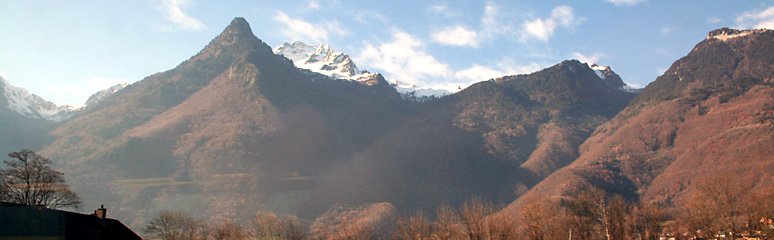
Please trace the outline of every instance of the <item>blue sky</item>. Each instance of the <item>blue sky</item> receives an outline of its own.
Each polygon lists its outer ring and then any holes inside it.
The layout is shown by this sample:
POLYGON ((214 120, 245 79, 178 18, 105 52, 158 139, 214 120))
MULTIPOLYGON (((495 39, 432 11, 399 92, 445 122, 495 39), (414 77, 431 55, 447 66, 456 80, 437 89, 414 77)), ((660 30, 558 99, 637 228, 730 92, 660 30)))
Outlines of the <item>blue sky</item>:
POLYGON ((597 0, 573 1, 358 1, 332 0, 270 1, 138 0, 128 1, 68 0, 5 0, 0 2, 0 73, 11 83, 59 104, 82 105, 91 93, 118 83, 138 81, 151 74, 172 68, 197 52, 213 38, 236 16, 246 17, 256 36, 273 46, 298 39, 309 43, 325 43, 352 56, 360 68, 383 73, 390 80, 397 80, 421 86, 452 89, 505 74, 528 73, 573 58, 610 66, 628 83, 642 87, 656 78, 674 61, 684 55, 710 31, 723 26, 742 28, 774 28, 774 0, 756 1, 715 1, 597 0))

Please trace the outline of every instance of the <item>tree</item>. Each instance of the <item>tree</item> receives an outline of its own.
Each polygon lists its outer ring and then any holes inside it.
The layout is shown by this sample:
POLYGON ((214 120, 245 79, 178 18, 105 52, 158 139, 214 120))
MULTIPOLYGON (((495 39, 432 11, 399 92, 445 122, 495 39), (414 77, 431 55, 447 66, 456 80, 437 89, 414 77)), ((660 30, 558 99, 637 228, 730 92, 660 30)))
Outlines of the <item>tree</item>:
POLYGON ((78 208, 81 203, 79 198, 75 193, 71 191, 66 183, 62 173, 51 168, 52 161, 32 151, 24 149, 18 152, 12 152, 7 155, 14 159, 9 161, 4 161, 7 166, 6 169, 0 170, 0 200, 9 202, 34 206, 42 206, 53 209, 66 208, 78 208))
POLYGON ((488 239, 490 234, 489 226, 486 220, 487 216, 495 212, 492 204, 481 199, 477 198, 473 198, 472 200, 464 204, 461 209, 462 223, 467 229, 469 239, 474 240, 488 239))
POLYGON ((461 218, 458 212, 447 203, 443 203, 438 209, 436 213, 436 220, 433 224, 433 230, 432 239, 440 240, 447 239, 462 239, 467 236, 465 229, 465 226, 461 223, 461 218))
POLYGON ((147 224, 143 230, 143 233, 150 238, 154 239, 173 240, 196 239, 201 239, 200 234, 202 228, 202 224, 194 218, 184 213, 171 211, 162 211, 147 224))
POLYGON ((298 219, 295 215, 288 215, 284 217, 279 217, 272 212, 258 211, 253 222, 253 233, 255 238, 260 239, 276 239, 299 240, 304 238, 304 231, 298 219))
POLYGON ((248 239, 248 235, 241 226, 236 224, 229 221, 225 221, 215 226, 211 231, 210 235, 210 239, 217 240, 239 240, 248 239))
POLYGON ((407 240, 423 240, 430 239, 432 232, 432 224, 429 219, 425 216, 423 212, 419 211, 414 215, 407 217, 402 217, 398 219, 396 236, 400 239, 407 240))

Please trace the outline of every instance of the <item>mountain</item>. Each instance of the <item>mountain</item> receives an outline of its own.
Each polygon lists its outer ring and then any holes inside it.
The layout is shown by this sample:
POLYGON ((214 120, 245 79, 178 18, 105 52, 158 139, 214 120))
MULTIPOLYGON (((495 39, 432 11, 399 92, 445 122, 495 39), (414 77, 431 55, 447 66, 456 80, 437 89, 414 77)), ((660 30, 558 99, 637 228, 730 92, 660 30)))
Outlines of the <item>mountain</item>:
POLYGON ((106 98, 114 94, 120 90, 130 85, 127 83, 120 83, 103 90, 101 90, 91 95, 87 100, 84 105, 84 109, 86 107, 92 107, 96 105, 106 98))
POLYGON ((3 94, 3 106, 26 117, 43 119, 53 121, 61 121, 66 119, 70 116, 73 109, 71 106, 59 106, 36 95, 30 93, 25 89, 13 86, 6 80, 0 76, 0 90, 3 94))
POLYGON ((55 127, 56 122, 46 119, 46 117, 56 119, 57 115, 52 113, 59 109, 56 105, 41 98, 35 95, 30 94, 25 90, 11 85, 4 79, 0 75, 0 90, 4 94, 0 94, 0 127, 0 153, 5 154, 23 149, 39 149, 49 142, 50 138, 47 133, 55 127))
POLYGON ((681 208, 692 202, 700 186, 721 177, 730 175, 741 184, 734 191, 752 194, 756 191, 771 191, 774 187, 774 123, 774 49, 774 30, 736 30, 724 28, 712 31, 685 56, 674 62, 666 72, 651 83, 622 111, 611 120, 597 128, 594 132, 579 148, 580 156, 566 167, 554 172, 505 209, 503 213, 516 214, 528 204, 571 196, 579 186, 588 185, 595 186, 630 199, 661 205, 669 214, 677 214, 681 208))
MULTIPOLYGON (((294 62, 297 67, 305 69, 339 79, 346 79, 362 83, 368 85, 373 83, 377 74, 371 73, 365 70, 360 71, 349 55, 335 50, 326 44, 316 46, 312 46, 299 41, 295 41, 291 43, 285 43, 273 49, 275 53, 284 56, 294 62)), ((397 81, 392 81, 392 86, 407 99, 421 100, 433 97, 441 97, 452 93, 446 90, 419 87, 415 85, 407 84, 397 81)))
POLYGON ((285 43, 274 49, 275 53, 284 56, 292 61, 299 68, 307 69, 319 73, 338 79, 343 79, 352 80, 367 85, 372 85, 376 83, 374 80, 377 75, 366 71, 360 71, 350 57, 346 54, 332 49, 329 45, 325 44, 314 47, 299 41, 289 43, 285 43))
MULTIPOLYGON (((213 217, 250 218, 257 209, 266 208, 279 212, 294 212, 307 219, 314 219, 335 206, 355 206, 385 202, 402 211, 433 210, 441 202, 460 203, 475 195, 493 199, 514 199, 518 193, 514 191, 534 184, 554 170, 566 165, 577 156, 577 146, 599 125, 611 118, 636 95, 621 89, 623 81, 615 77, 600 78, 588 65, 575 61, 566 61, 533 74, 503 77, 479 83, 452 95, 427 101, 408 101, 378 73, 370 83, 336 78, 298 67, 300 63, 280 55, 255 36, 244 19, 236 18, 214 39, 197 54, 170 70, 149 76, 112 94, 50 131, 54 139, 42 152, 61 166, 73 188, 89 204, 111 202, 122 206, 113 213, 137 226, 161 209, 182 209, 213 217)), ((341 59, 345 56, 325 47, 316 47, 317 59, 341 59)), ((306 54, 287 52, 292 59, 306 54)))

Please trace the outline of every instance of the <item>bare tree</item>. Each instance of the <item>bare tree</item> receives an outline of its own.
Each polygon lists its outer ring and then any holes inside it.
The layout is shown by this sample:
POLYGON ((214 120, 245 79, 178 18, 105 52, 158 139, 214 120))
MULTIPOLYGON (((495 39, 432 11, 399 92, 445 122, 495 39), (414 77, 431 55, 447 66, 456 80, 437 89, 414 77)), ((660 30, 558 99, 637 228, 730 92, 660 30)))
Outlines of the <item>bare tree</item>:
POLYGON ((586 186, 585 190, 566 203, 568 208, 572 216, 571 227, 573 230, 578 229, 574 239, 597 239, 601 237, 608 240, 617 239, 623 239, 625 236, 625 224, 627 212, 629 207, 627 202, 617 195, 611 197, 603 190, 593 186, 586 186))
POLYGON ((281 219, 272 212, 259 211, 256 214, 253 224, 254 228, 253 227, 254 234, 257 239, 278 239, 282 236, 284 231, 284 227, 281 219))
POLYGON ((398 219, 397 225, 397 232, 396 234, 399 239, 408 240, 423 240, 431 238, 432 230, 432 224, 428 218, 420 211, 414 215, 409 217, 402 217, 398 219))
POLYGON ((217 240, 241 240, 248 239, 248 235, 243 229, 240 225, 235 224, 229 221, 225 221, 215 226, 212 230, 210 234, 210 239, 217 240))
POLYGON ((442 240, 451 239, 462 239, 467 236, 464 225, 462 224, 460 215, 456 210, 446 203, 443 203, 438 209, 436 215, 436 220, 433 224, 433 228, 432 239, 442 240))
POLYGON ((486 202, 478 198, 473 198, 472 200, 464 204, 461 211, 462 215, 462 223, 466 226, 469 239, 476 240, 489 239, 490 230, 486 220, 486 217, 494 212, 494 208, 491 203, 486 202))
POLYGON ((645 203, 641 203, 635 208, 633 208, 628 219, 629 225, 628 235, 633 238, 637 239, 650 240, 658 239, 659 235, 662 231, 661 223, 665 220, 661 208, 654 204, 645 203))
POLYGON ((62 173, 51 168, 52 161, 29 150, 23 150, 7 154, 14 160, 8 161, 4 161, 7 166, 6 169, 0 170, 0 200, 21 204, 36 206, 42 206, 55 209, 64 208, 78 208, 81 203, 79 198, 75 193, 71 191, 66 183, 62 173))
POLYGON ((689 227, 696 232, 707 232, 711 235, 716 234, 739 234, 742 225, 739 221, 738 217, 742 215, 745 210, 745 206, 749 203, 745 197, 749 194, 745 191, 750 188, 738 177, 730 173, 724 173, 702 183, 697 186, 697 194, 686 206, 683 216, 689 227))
POLYGON ((521 213, 523 219, 527 226, 527 233, 528 239, 535 240, 546 240, 567 238, 569 228, 565 228, 563 225, 565 214, 558 203, 547 201, 539 201, 526 206, 521 213))
POLYGON ((155 217, 144 227, 143 232, 148 237, 153 239, 172 240, 180 240, 201 239, 200 234, 202 229, 202 225, 199 221, 184 213, 171 211, 163 211, 155 217))
POLYGON ((293 215, 287 215, 283 217, 279 217, 272 212, 262 211, 258 211, 253 222, 253 234, 256 239, 276 239, 299 240, 305 237, 304 231, 297 216, 293 215))

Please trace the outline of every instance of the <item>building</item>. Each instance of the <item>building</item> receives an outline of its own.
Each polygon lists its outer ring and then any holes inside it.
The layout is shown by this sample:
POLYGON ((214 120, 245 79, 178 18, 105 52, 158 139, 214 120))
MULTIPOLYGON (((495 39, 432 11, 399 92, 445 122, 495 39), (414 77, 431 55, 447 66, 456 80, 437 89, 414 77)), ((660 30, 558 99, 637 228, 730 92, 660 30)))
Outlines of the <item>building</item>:
POLYGON ((104 239, 127 240, 137 240, 141 239, 139 236, 118 220, 106 218, 107 210, 103 207, 97 210, 92 215, 18 204, 0 202, 0 240, 20 239, 41 240, 89 239, 101 240, 104 239))

